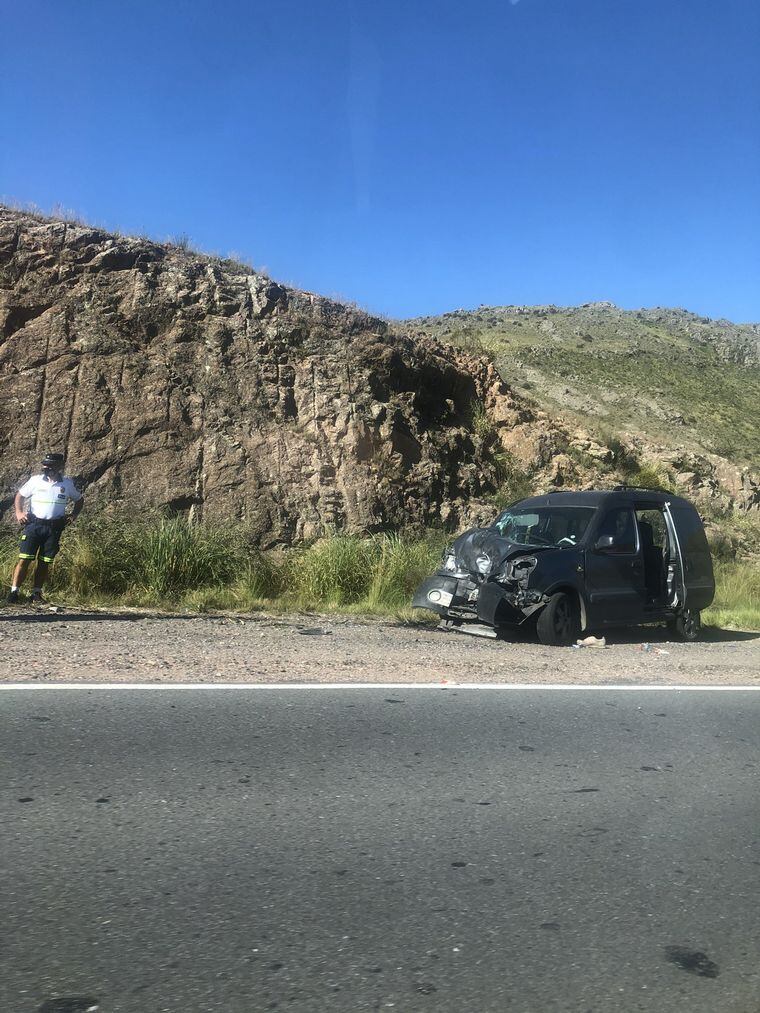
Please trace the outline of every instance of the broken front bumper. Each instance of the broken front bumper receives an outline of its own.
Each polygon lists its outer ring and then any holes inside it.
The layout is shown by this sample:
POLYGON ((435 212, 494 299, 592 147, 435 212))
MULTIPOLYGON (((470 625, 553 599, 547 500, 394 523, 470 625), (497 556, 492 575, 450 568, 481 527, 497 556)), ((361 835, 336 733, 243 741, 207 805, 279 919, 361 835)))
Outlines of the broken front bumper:
POLYGON ((483 622, 491 626, 510 625, 519 625, 545 604, 546 598, 540 592, 514 588, 506 588, 493 581, 487 581, 481 584, 467 578, 459 578, 437 574, 423 581, 416 591, 412 603, 413 607, 425 608, 447 619, 483 622))

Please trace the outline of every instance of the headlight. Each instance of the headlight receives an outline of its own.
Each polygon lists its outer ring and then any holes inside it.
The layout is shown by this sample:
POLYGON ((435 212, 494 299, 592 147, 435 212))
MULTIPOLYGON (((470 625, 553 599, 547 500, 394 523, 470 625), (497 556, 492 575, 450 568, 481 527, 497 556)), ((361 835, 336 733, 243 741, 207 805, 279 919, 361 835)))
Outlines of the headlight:
POLYGON ((481 554, 476 559, 476 564, 478 571, 482 574, 488 573, 491 567, 491 560, 489 556, 485 554, 481 554))

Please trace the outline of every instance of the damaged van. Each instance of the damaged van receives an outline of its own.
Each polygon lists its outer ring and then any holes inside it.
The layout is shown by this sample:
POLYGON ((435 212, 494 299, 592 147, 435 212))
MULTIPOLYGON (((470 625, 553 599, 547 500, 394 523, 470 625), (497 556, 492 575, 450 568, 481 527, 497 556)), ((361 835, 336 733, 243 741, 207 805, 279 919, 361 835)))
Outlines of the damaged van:
POLYGON ((701 632, 700 613, 713 601, 715 586, 710 552, 701 519, 691 502, 661 490, 617 486, 611 491, 556 492, 519 501, 501 512, 489 527, 465 531, 445 552, 438 571, 417 588, 412 605, 438 613, 444 627, 492 637, 533 621, 541 644, 570 646, 582 632, 612 626, 665 623, 677 638, 693 642, 701 632))

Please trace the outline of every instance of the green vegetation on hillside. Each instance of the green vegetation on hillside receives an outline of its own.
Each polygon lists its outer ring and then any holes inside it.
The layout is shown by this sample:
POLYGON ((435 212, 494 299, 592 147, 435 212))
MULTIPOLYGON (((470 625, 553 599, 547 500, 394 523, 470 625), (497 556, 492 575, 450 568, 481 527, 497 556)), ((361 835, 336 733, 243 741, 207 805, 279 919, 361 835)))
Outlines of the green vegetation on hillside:
POLYGON ((607 303, 573 308, 541 307, 484 307, 472 312, 461 311, 407 322, 413 328, 463 348, 490 353, 505 380, 552 415, 560 412, 599 434, 637 431, 665 444, 714 452, 736 463, 753 463, 760 457, 760 428, 757 424, 757 406, 760 402, 759 326, 734 325, 724 321, 712 321, 677 310, 622 311, 607 303))

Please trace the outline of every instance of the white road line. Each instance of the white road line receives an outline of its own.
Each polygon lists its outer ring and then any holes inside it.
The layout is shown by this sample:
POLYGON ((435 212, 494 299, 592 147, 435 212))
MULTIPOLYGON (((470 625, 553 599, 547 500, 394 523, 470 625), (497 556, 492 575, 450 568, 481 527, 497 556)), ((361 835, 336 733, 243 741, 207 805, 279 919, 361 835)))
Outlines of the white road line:
POLYGON ((451 689, 484 690, 533 690, 635 692, 759 692, 760 685, 745 686, 628 684, 620 685, 590 684, 461 683, 448 682, 442 683, 227 683, 30 683, 0 683, 0 690, 105 690, 209 690, 228 689, 244 691, 257 690, 325 690, 329 689, 354 690, 368 689, 379 690, 436 690, 445 691, 451 689))

